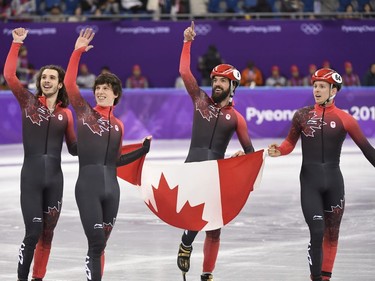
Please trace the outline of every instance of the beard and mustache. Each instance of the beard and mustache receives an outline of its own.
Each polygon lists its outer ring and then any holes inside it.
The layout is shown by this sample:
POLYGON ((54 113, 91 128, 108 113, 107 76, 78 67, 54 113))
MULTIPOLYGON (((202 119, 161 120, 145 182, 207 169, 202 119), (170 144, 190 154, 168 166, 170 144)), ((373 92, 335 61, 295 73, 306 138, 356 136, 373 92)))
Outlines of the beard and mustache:
POLYGON ((218 86, 214 87, 216 88, 212 88, 212 98, 215 103, 220 103, 227 98, 230 93, 230 89, 224 90, 222 87, 218 86), (217 93, 216 93, 216 89, 220 89, 222 91, 217 93))

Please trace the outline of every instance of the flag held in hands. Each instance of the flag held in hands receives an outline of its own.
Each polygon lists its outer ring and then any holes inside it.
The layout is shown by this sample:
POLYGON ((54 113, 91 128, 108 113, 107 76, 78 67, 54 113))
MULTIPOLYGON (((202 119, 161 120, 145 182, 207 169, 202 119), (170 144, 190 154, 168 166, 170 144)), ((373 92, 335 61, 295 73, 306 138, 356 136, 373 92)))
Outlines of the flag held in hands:
MULTIPOLYGON (((242 156, 224 159, 187 163, 154 163, 150 161, 144 161, 144 157, 130 164, 118 168, 118 177, 135 185, 139 186, 144 201, 152 212, 165 222, 173 226, 184 229, 200 231, 214 230, 223 227, 237 216, 245 204, 250 193, 260 182, 262 175, 262 169, 264 161, 264 150, 242 156)), ((138 148, 134 145, 129 151, 138 148)))

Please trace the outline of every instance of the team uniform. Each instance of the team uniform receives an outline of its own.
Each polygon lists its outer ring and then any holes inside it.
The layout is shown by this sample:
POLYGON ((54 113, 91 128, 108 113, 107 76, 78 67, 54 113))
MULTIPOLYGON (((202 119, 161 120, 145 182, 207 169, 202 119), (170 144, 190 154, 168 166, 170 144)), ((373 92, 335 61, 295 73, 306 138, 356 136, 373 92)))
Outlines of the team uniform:
POLYGON ((16 70, 18 55, 22 43, 12 43, 4 68, 4 75, 9 86, 20 105, 22 113, 22 124, 24 155, 24 160, 21 172, 21 207, 26 230, 25 236, 19 251, 18 276, 19 280, 27 280, 36 245, 34 264, 33 278, 42 279, 45 274, 53 236, 53 232, 58 220, 61 209, 63 190, 63 176, 61 168, 61 153, 64 136, 69 152, 73 155, 77 155, 77 146, 72 115, 70 109, 61 107, 58 102, 53 113, 47 108, 45 96, 37 97, 23 87, 16 75, 16 70))
POLYGON ((364 136, 356 120, 351 115, 336 107, 334 103, 326 106, 317 105, 303 108, 297 111, 293 117, 292 126, 286 139, 278 148, 282 155, 289 154, 294 148, 300 136, 302 141, 302 150, 303 160, 300 174, 302 211, 310 231, 310 242, 308 248, 308 258, 312 280, 320 280, 321 276, 330 279, 337 250, 340 224, 344 211, 345 200, 344 183, 340 168, 340 157, 342 145, 348 133, 371 164, 375 167, 375 150, 364 136))
MULTIPOLYGON (((191 42, 184 42, 180 60, 180 73, 186 88, 194 104, 194 110, 192 134, 190 147, 186 162, 195 162, 209 160, 223 159, 230 140, 235 131, 246 154, 254 151, 251 141, 249 137, 246 123, 242 115, 239 113, 230 105, 220 108, 198 85, 196 80, 192 74, 190 68, 190 56, 191 42)), ((220 240, 220 229, 211 231, 207 231, 204 246, 204 252, 203 273, 212 273, 214 269, 218 253, 220 240)), ((191 257, 188 249, 184 246, 189 246, 191 252, 191 246, 198 232, 186 230, 182 237, 182 249, 181 246, 179 256, 191 257)), ((177 262, 180 269, 186 272, 188 269, 181 267, 181 263, 177 262)))
POLYGON ((86 260, 86 272, 87 280, 100 281, 104 266, 104 249, 115 222, 119 205, 120 194, 116 171, 116 167, 130 163, 147 153, 149 148, 149 142, 141 148, 130 153, 121 155, 121 147, 124 128, 122 122, 113 115, 113 107, 103 107, 97 106, 92 108, 80 94, 76 81, 78 66, 81 55, 86 48, 80 48, 72 53, 66 73, 65 84, 73 107, 77 116, 78 153, 79 161, 79 174, 75 191, 76 198, 81 220, 88 242, 88 250, 86 260))

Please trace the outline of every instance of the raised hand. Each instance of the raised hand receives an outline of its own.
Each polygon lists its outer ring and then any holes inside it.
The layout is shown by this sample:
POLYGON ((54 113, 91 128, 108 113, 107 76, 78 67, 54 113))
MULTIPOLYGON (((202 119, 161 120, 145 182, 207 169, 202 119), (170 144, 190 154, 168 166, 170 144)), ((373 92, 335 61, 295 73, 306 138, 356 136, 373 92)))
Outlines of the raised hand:
POLYGON ((194 30, 194 21, 192 21, 191 24, 191 26, 185 29, 184 34, 184 42, 192 41, 196 35, 195 31, 194 30))
POLYGON ((23 41, 27 36, 28 32, 29 31, 24 28, 17 28, 12 31, 13 41, 13 42, 18 43, 23 43, 23 41))
POLYGON ((87 28, 80 31, 80 34, 76 41, 75 46, 75 50, 79 49, 83 47, 87 47, 85 49, 86 52, 93 48, 93 45, 89 45, 90 43, 93 39, 95 35, 95 34, 91 28, 87 28))

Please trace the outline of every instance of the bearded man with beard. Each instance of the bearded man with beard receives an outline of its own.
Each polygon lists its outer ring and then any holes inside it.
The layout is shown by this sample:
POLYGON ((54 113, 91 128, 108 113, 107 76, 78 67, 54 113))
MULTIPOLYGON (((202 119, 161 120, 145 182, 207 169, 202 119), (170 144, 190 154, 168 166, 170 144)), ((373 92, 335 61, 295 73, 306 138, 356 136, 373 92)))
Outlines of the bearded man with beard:
MULTIPOLYGON (((212 92, 211 97, 199 87, 197 82, 190 69, 190 51, 192 42, 195 36, 194 27, 194 22, 192 22, 190 27, 186 28, 184 32, 184 42, 180 60, 179 72, 184 82, 187 91, 192 99, 194 106, 194 112, 192 134, 191 142, 188 155, 185 162, 196 162, 201 161, 223 159, 230 140, 235 131, 244 151, 238 151, 232 156, 237 156, 248 153, 255 152, 249 136, 247 126, 244 117, 238 112, 233 107, 232 101, 235 89, 239 84, 241 76, 239 70, 228 64, 220 64, 213 68, 210 76, 212 83, 212 92)), ((213 272, 218 254, 220 242, 220 229, 207 231, 204 243, 204 255, 203 268, 201 276, 202 281, 209 280, 213 280, 213 272)), ((184 230, 181 243, 178 250, 177 264, 182 272, 184 278, 190 267, 190 257, 193 248, 192 244, 199 231, 184 230)))

